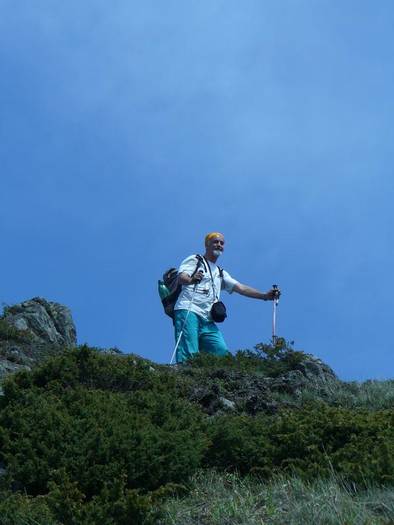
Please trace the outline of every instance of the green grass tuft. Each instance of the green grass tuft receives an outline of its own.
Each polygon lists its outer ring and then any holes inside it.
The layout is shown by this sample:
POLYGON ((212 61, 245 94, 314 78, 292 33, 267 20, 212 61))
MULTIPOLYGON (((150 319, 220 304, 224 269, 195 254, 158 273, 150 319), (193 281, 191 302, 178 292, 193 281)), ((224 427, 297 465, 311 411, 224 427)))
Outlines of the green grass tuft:
POLYGON ((161 510, 164 515, 158 525, 326 525, 389 525, 394 523, 394 491, 390 489, 369 488, 359 492, 349 487, 337 476, 333 475, 328 479, 317 479, 312 482, 306 482, 297 477, 278 475, 268 484, 251 477, 243 478, 235 474, 212 471, 200 471, 191 479, 189 496, 181 498, 174 497, 167 500, 161 510))

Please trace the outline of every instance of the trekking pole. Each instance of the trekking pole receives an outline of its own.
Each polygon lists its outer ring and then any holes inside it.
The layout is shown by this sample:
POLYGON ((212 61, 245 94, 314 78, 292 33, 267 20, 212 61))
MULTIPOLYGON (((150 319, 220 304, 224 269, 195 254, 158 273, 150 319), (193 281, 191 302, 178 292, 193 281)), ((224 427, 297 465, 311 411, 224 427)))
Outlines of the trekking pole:
POLYGON ((176 353, 178 347, 183 334, 183 332, 187 319, 189 315, 190 311, 193 301, 196 289, 198 283, 197 282, 194 286, 192 295, 187 312, 186 316, 183 322, 182 327, 175 346, 171 359, 170 364, 171 366, 175 357, 176 353))
POLYGON ((272 329, 272 338, 273 346, 275 346, 277 337, 276 334, 276 326, 277 308, 279 301, 279 294, 278 285, 274 284, 272 289, 276 292, 274 297, 273 304, 273 308, 272 329))

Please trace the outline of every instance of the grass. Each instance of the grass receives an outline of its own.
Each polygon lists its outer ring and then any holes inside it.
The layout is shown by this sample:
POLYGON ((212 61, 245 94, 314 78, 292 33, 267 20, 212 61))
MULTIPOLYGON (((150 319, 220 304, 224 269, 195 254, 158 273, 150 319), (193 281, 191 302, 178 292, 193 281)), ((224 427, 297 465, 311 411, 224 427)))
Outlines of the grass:
POLYGON ((319 392, 304 390, 300 395, 298 399, 298 403, 302 404, 307 401, 314 400, 319 397, 329 404, 336 406, 340 406, 344 408, 353 409, 361 408, 371 410, 380 410, 389 409, 394 406, 394 380, 387 380, 383 381, 373 380, 369 380, 361 383, 357 382, 341 382, 333 385, 328 384, 321 388, 319 392))
POLYGON ((164 515, 159 525, 322 525, 389 525, 394 523, 394 490, 387 488, 371 488, 359 493, 355 488, 346 486, 338 477, 333 475, 331 479, 307 483, 296 477, 278 476, 269 483, 264 483, 254 478, 241 478, 234 474, 203 471, 194 476, 191 481, 189 495, 183 498, 172 497, 164 505, 164 515))

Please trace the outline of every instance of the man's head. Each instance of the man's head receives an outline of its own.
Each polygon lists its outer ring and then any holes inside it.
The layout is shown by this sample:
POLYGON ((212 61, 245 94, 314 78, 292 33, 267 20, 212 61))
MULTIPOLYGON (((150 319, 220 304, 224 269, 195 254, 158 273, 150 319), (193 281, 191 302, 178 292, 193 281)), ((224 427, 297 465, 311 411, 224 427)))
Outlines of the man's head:
POLYGON ((224 250, 224 246, 225 242, 224 235, 218 232, 212 232, 207 234, 205 238, 206 257, 210 260, 215 261, 221 254, 224 250))

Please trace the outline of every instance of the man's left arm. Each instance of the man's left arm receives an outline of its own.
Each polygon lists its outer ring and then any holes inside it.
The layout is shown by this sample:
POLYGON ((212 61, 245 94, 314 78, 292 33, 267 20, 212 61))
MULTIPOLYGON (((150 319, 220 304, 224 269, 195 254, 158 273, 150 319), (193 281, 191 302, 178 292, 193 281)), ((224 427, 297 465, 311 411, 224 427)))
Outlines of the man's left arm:
POLYGON ((278 293, 278 289, 271 289, 267 292, 262 292, 256 289, 246 285, 238 282, 233 286, 233 291, 247 297, 259 299, 266 301, 269 300, 273 300, 277 297, 278 293))

